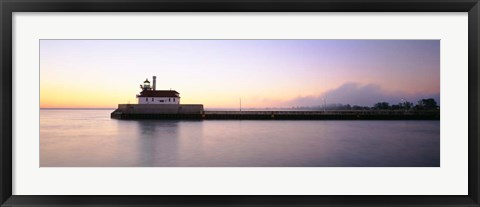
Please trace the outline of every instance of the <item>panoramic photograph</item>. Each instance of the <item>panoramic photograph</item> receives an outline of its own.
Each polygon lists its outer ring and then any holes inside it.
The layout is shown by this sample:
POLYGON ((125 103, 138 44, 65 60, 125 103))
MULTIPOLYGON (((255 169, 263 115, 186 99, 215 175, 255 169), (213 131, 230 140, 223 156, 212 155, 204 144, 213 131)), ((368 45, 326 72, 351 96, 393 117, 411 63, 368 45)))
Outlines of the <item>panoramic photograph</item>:
POLYGON ((440 40, 325 40, 321 39, 255 40, 80 40, 42 39, 40 43, 40 167, 440 167, 440 40))

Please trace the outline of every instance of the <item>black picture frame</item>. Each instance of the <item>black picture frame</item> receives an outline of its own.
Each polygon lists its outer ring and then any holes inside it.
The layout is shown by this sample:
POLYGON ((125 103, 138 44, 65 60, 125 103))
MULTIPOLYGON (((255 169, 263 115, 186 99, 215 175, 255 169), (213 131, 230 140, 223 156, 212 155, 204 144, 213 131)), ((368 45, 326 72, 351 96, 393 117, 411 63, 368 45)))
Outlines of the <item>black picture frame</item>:
POLYGON ((479 15, 480 9, 479 0, 335 0, 187 0, 87 0, 83 1, 73 0, 0 0, 1 23, 0 42, 1 46, 0 55, 1 69, 0 78, 1 82, 0 105, 1 123, 0 130, 1 134, 0 149, 0 203, 4 206, 70 206, 142 206, 275 206, 392 206, 480 206, 479 181, 479 129, 478 125, 479 109, 479 43, 479 15), (379 196, 375 195, 363 196, 342 195, 334 196, 253 196, 246 195, 238 196, 165 196, 106 196, 86 195, 70 196, 54 195, 50 196, 20 195, 12 195, 12 117, 12 61, 12 12, 468 12, 468 154, 468 195, 453 195, 379 196))

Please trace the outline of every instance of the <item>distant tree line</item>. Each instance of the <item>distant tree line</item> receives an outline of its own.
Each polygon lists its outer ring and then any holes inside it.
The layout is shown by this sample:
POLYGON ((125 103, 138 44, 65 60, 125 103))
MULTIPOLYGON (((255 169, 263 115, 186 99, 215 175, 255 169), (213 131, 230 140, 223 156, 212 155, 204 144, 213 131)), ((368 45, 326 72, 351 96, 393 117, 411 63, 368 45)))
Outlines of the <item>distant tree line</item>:
POLYGON ((376 103, 373 107, 373 109, 384 110, 397 110, 401 109, 408 110, 414 109, 412 110, 434 110, 438 109, 438 106, 436 102, 433 98, 428 98, 430 99, 420 99, 415 106, 413 103, 407 101, 398 103, 399 104, 391 105, 387 102, 382 102, 376 103))
POLYGON ((347 104, 329 104, 325 106, 301 107, 292 107, 292 109, 296 109, 319 110, 435 110, 439 109, 437 102, 432 98, 427 99, 421 99, 415 104, 411 102, 406 101, 391 105, 387 102, 379 102, 373 105, 373 107, 353 105, 347 104))

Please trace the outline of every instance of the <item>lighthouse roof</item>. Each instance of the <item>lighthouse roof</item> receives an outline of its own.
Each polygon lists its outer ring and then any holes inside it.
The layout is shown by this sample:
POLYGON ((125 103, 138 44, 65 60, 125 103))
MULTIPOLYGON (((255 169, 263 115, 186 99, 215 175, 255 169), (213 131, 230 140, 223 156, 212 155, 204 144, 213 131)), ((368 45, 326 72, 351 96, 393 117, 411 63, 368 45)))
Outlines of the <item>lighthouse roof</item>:
POLYGON ((145 83, 150 83, 147 78, 144 82, 145 83))
POLYGON ((141 94, 136 96, 138 97, 179 97, 179 93, 177 91, 173 90, 145 90, 139 93, 141 94))

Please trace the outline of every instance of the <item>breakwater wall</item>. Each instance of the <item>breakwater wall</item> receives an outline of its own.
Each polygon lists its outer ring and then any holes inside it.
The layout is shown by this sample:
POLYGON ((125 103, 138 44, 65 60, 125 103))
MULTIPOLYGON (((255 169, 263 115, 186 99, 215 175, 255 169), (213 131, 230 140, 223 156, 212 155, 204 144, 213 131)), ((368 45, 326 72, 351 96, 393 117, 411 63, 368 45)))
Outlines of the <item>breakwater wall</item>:
POLYGON ((202 104, 138 104, 119 104, 117 109, 111 113, 111 118, 120 119, 155 119, 170 118, 168 119, 177 118, 175 119, 186 118, 192 115, 200 115, 204 112, 202 104))
POLYGON ((390 111, 358 111, 350 110, 348 111, 240 111, 205 111, 202 118, 208 120, 221 119, 225 120, 229 119, 260 120, 439 120, 440 116, 439 111, 421 112, 390 111))
POLYGON ((153 111, 147 110, 125 111, 117 111, 112 112, 112 118, 123 119, 183 119, 206 120, 440 120, 440 114, 438 110, 430 111, 416 111, 368 110, 362 111, 356 110, 334 111, 203 111, 203 105, 201 110, 192 106, 192 108, 180 110, 175 114, 175 110, 168 110, 168 113, 164 113, 157 109, 153 111))

